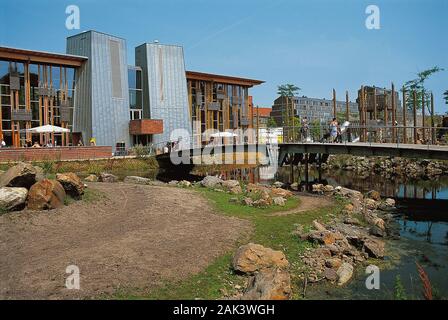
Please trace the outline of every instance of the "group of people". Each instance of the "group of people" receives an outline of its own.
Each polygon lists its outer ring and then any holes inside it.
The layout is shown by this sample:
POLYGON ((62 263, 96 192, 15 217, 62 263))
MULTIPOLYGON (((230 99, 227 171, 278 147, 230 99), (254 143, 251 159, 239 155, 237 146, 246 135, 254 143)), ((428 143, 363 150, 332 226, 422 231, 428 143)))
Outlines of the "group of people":
MULTIPOLYGON (((334 143, 335 142, 342 142, 342 131, 338 121, 337 122, 337 118, 333 118, 331 122, 329 124, 329 129, 328 133, 324 134, 322 141, 329 141, 334 143)), ((302 141, 307 141, 309 138, 309 129, 310 131, 308 119, 306 116, 301 119, 301 131, 302 141)))

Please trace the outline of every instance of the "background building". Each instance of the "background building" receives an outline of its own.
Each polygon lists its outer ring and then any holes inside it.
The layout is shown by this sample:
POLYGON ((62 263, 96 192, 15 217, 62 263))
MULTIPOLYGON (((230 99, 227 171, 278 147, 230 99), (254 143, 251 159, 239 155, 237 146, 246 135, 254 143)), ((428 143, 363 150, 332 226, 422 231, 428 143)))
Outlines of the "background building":
MULTIPOLYGON (((306 97, 305 95, 301 97, 293 97, 292 100, 294 104, 294 115, 300 118, 307 117, 311 123, 313 121, 318 121, 322 123, 326 123, 332 120, 333 116, 333 101, 324 99, 306 97)), ((275 120, 279 126, 284 124, 287 101, 287 97, 279 97, 274 102, 271 115, 275 120)), ((349 102, 349 107, 351 118, 355 119, 359 119, 358 103, 349 102)), ((336 112, 345 115, 346 109, 346 101, 336 101, 336 112)))

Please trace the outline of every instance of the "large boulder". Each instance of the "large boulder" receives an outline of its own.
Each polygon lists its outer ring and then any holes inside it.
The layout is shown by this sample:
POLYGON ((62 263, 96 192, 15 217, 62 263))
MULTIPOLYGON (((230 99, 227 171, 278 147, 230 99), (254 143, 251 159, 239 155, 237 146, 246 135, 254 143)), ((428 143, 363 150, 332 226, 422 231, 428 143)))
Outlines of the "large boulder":
POLYGON ((352 278, 354 269, 352 265, 348 263, 344 263, 338 268, 337 272, 338 280, 338 285, 341 286, 345 284, 352 278))
POLYGON ((151 183, 151 179, 137 176, 126 176, 123 181, 123 182, 132 184, 147 185, 151 183))
POLYGON ((221 182, 222 187, 226 190, 228 191, 232 190, 232 189, 237 187, 241 187, 239 181, 235 180, 225 180, 221 182))
POLYGON ((64 199, 66 195, 65 191, 63 187, 58 181, 54 180, 45 179, 36 183, 30 188, 27 199, 28 204, 28 208, 34 210, 47 210, 56 208, 64 206, 64 199))
POLYGON ((62 185, 67 194, 76 199, 79 199, 84 193, 84 188, 85 188, 84 184, 78 176, 74 173, 58 173, 56 176, 56 180, 62 185))
POLYGON ((283 252, 274 250, 263 246, 258 244, 249 243, 249 244, 240 247, 235 254, 233 258, 232 265, 234 270, 245 273, 252 274, 257 271, 270 268, 285 268, 289 266, 289 263, 286 258, 283 252))
POLYGON ((279 206, 284 207, 286 204, 286 199, 282 197, 274 197, 273 199, 272 197, 273 203, 277 206, 279 206))
POLYGON ((40 175, 36 167, 35 167, 30 164, 21 162, 16 165, 8 169, 4 174, 0 176, 0 187, 23 187, 28 189, 37 181, 37 177, 40 175))
POLYGON ((272 197, 279 197, 288 198, 292 196, 294 194, 291 191, 280 188, 273 188, 272 190, 271 188, 271 193, 272 197))
POLYGON ((0 187, 0 208, 7 210, 7 211, 24 209, 25 203, 27 197, 28 191, 26 188, 4 187, 0 187))
POLYGON ((107 173, 101 173, 99 177, 99 180, 100 182, 113 183, 118 181, 118 177, 115 176, 115 175, 107 173))
POLYGON ((241 298, 243 300, 288 300, 291 296, 291 280, 289 272, 285 270, 277 268, 274 269, 262 270, 249 280, 249 284, 245 292, 241 298))
POLYGON ((201 185, 204 187, 213 189, 216 188, 220 187, 223 180, 217 177, 213 176, 207 176, 201 181, 201 185))
POLYGON ((385 242, 381 240, 373 238, 374 237, 369 237, 364 239, 363 243, 363 247, 366 253, 371 257, 380 259, 384 258, 385 252, 385 242))

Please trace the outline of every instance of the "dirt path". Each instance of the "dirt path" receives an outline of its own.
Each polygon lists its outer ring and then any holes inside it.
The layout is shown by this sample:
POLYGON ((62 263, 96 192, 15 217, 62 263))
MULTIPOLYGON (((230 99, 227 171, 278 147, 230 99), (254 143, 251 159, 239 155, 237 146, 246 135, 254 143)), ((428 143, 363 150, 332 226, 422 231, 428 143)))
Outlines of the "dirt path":
POLYGON ((112 184, 97 184, 89 186, 105 193, 106 197, 95 203, 77 202, 63 208, 47 212, 24 211, 20 213, 11 213, 0 216, 0 299, 37 299, 86 298, 114 292, 118 288, 150 288, 165 280, 179 280, 201 271, 216 258, 232 248, 239 237, 252 231, 248 221, 215 214, 207 201, 193 191, 177 188, 127 185, 122 183, 112 184), (66 268, 69 264, 79 266, 81 278, 80 290, 69 290, 65 288, 66 268))
POLYGON ((301 194, 299 195, 300 203, 296 208, 286 211, 274 213, 273 212, 272 216, 282 216, 300 213, 303 212, 328 207, 334 204, 333 200, 328 197, 322 196, 317 196, 301 194))

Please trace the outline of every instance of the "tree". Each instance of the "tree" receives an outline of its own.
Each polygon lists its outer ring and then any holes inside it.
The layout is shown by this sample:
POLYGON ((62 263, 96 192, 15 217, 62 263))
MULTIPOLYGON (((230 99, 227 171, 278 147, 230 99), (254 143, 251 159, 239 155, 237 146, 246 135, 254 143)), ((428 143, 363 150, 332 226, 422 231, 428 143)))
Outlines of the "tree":
POLYGON ((278 95, 282 97, 293 97, 297 95, 301 89, 301 88, 298 87, 292 84, 285 84, 283 85, 279 85, 278 88, 278 95))
POLYGON ((430 96, 424 85, 426 80, 432 75, 445 70, 441 68, 435 65, 435 67, 423 71, 418 73, 416 78, 405 83, 406 97, 408 109, 411 110, 413 109, 413 92, 416 91, 416 109, 418 110, 422 109, 422 103, 423 93, 425 93, 425 100, 429 102, 430 96))

